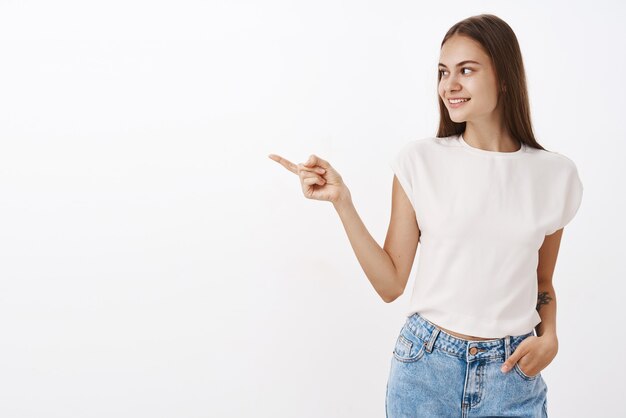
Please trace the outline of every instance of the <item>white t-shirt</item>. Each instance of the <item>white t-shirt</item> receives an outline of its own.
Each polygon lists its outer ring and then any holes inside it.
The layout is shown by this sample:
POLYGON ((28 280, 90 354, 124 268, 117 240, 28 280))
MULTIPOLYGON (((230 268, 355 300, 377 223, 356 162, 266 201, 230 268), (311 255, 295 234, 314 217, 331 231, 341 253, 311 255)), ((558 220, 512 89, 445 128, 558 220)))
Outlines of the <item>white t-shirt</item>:
POLYGON ((428 137, 407 142, 389 163, 414 208, 420 231, 420 253, 407 317, 417 312, 434 323, 452 331, 484 338, 498 338, 530 332, 542 321, 536 309, 538 298, 538 252, 546 236, 565 226, 574 217, 582 201, 583 186, 574 162, 562 154, 533 148, 523 144, 520 150, 513 152, 496 152, 479 149, 466 143, 461 134, 442 138, 428 137))

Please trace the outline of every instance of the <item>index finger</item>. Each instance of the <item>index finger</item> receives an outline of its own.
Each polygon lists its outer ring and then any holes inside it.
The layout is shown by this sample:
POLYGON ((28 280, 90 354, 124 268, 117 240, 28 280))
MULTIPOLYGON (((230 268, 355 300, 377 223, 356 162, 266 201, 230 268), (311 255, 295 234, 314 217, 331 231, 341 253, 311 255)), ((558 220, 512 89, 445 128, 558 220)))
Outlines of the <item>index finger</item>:
POLYGON ((275 154, 269 154, 269 158, 279 163, 285 167, 287 169, 295 174, 298 174, 297 169, 297 165, 282 157, 275 154))

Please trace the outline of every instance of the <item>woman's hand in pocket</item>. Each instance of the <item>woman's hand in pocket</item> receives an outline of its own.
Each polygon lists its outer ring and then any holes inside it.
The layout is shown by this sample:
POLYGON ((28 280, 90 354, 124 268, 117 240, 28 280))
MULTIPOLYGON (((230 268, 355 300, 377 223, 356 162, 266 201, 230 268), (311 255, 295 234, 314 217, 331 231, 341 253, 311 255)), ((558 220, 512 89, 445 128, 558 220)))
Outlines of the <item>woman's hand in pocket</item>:
POLYGON ((528 337, 521 342, 514 351, 504 363, 501 369, 504 372, 509 372, 517 362, 523 373, 529 376, 536 376, 552 362, 556 355, 558 350, 558 341, 556 336, 548 335, 538 337, 533 335, 528 337))

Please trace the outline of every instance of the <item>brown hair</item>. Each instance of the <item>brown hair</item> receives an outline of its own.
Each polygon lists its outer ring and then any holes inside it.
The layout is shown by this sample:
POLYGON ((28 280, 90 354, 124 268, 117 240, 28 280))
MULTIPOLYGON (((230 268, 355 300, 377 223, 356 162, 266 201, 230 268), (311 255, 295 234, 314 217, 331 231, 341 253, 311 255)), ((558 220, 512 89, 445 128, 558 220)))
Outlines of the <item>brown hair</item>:
MULTIPOLYGON (((451 37, 456 34, 470 37, 481 45, 492 61, 498 83, 507 87, 504 94, 500 93, 498 100, 502 102, 504 124, 511 136, 530 147, 544 149, 535 139, 530 116, 530 108, 525 73, 522 56, 517 38, 511 27, 503 20, 493 14, 482 14, 467 18, 457 23, 450 28, 444 37, 440 47, 451 37)), ((466 122, 457 123, 451 120, 447 108, 439 95, 439 101, 440 119, 437 137, 443 137, 460 134, 465 131, 466 122)), ((441 74, 438 70, 438 84, 441 79, 441 74)))

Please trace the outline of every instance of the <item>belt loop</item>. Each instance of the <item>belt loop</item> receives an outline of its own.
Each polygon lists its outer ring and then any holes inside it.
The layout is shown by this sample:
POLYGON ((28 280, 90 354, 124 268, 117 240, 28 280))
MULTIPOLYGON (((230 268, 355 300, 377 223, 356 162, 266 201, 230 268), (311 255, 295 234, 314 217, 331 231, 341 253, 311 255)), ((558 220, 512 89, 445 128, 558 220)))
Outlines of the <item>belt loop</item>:
POLYGON ((435 326, 428 340, 425 344, 427 353, 431 353, 432 352, 435 341, 440 331, 440 329, 439 328, 435 326))
POLYGON ((504 338, 505 348, 505 361, 509 358, 510 354, 511 337, 508 335, 504 338))

